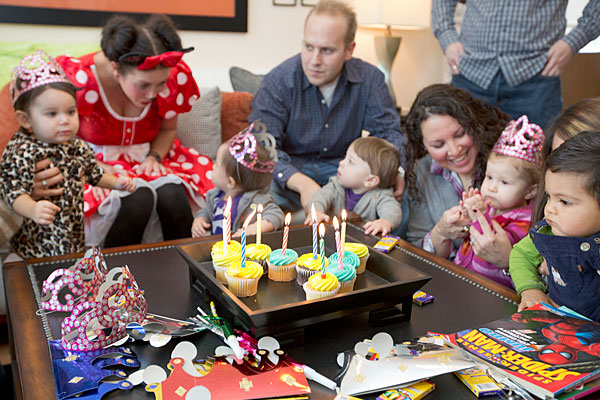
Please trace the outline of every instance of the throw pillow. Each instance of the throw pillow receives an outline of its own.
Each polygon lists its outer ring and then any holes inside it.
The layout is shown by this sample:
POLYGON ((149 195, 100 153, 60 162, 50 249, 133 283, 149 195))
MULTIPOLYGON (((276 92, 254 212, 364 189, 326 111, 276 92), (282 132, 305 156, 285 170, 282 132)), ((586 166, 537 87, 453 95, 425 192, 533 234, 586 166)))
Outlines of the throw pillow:
POLYGON ((0 128, 0 156, 1 156, 7 144, 14 134, 18 129, 18 124, 16 120, 12 103, 10 97, 8 83, 0 91, 0 121, 2 121, 0 128))
POLYGON ((253 97, 250 93, 244 92, 222 92, 222 111, 221 116, 222 136, 221 138, 224 143, 226 141, 249 125, 248 121, 248 117, 251 111, 251 106, 253 97))
POLYGON ((251 93, 254 97, 265 75, 260 75, 254 74, 247 70, 237 67, 231 67, 229 71, 232 86, 235 91, 246 92, 251 93))
POLYGON ((194 104, 192 108, 188 113, 182 114, 178 117, 177 130, 177 136, 181 141, 184 146, 194 148, 202 154, 207 156, 215 161, 218 148, 221 143, 221 93, 219 88, 215 86, 210 88, 200 88, 200 97, 194 104))

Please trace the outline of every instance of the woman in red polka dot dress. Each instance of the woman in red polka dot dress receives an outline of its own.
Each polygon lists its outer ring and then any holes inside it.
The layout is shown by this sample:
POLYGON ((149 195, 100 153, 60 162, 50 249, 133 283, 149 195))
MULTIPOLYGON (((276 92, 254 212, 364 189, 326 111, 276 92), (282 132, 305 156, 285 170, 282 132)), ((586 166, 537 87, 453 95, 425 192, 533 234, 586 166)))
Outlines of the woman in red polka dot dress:
POLYGON ((210 177, 212 161, 193 149, 183 147, 176 137, 177 115, 189 111, 200 93, 189 68, 180 58, 193 49, 182 49, 181 41, 171 20, 165 16, 155 15, 140 25, 128 17, 118 16, 111 18, 102 30, 101 51, 76 58, 62 56, 55 58, 78 89, 77 99, 80 122, 79 136, 91 145, 104 168, 113 173, 135 177, 139 191, 129 195, 87 187, 84 195, 86 222, 86 244, 106 247, 189 237, 193 220, 188 198, 200 207, 204 205, 204 194, 213 187, 210 177))

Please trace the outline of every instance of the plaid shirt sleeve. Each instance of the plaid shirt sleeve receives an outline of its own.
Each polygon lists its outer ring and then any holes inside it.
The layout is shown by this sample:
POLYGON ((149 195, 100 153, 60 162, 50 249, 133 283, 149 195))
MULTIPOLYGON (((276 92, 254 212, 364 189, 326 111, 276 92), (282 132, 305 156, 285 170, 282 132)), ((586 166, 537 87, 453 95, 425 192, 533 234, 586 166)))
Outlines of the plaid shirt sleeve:
POLYGON ((432 16, 433 34, 438 40, 443 51, 445 52, 446 48, 451 44, 459 41, 459 36, 455 28, 454 21, 454 14, 458 0, 434 0, 432 7, 432 16))
POLYGON ((571 47, 575 53, 585 46, 588 43, 600 35, 600 0, 591 0, 584 9, 582 15, 578 20, 577 26, 563 38, 571 47))

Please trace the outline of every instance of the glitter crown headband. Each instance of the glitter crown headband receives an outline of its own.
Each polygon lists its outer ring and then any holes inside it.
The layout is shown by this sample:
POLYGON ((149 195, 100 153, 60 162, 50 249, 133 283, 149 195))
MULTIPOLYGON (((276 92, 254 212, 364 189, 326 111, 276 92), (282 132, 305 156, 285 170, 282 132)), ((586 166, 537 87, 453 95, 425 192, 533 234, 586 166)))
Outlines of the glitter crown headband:
POLYGON ((541 152, 544 135, 542 128, 535 124, 529 122, 527 116, 523 115, 516 121, 511 121, 504 130, 492 150, 496 153, 518 158, 536 164, 541 165, 541 157, 537 154, 541 152))
POLYGON ((61 67, 46 53, 42 50, 38 49, 34 54, 28 55, 23 58, 20 64, 13 69, 9 88, 13 106, 21 95, 33 89, 47 84, 60 82, 67 83, 71 83, 64 73, 61 67))
POLYGON ((273 136, 266 132, 266 126, 258 121, 254 121, 251 125, 240 132, 230 139, 229 144, 229 151, 236 161, 252 171, 260 173, 272 173, 277 157, 275 147, 275 140, 273 136), (266 149, 270 156, 270 160, 266 161, 260 160, 257 150, 257 144, 261 144, 266 149))

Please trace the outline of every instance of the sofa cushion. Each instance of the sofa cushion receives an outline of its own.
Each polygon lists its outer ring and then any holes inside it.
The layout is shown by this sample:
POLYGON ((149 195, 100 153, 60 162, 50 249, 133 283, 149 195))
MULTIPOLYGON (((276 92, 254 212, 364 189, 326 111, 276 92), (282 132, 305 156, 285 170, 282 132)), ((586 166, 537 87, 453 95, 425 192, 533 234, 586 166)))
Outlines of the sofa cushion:
POLYGON ((221 124, 222 128, 222 141, 226 141, 244 128, 248 126, 248 117, 251 111, 251 105, 253 97, 250 93, 244 92, 222 92, 221 124))
POLYGON ((187 113, 183 114, 178 117, 177 128, 177 136, 181 141, 184 146, 194 148, 203 154, 215 161, 218 148, 221 143, 221 92, 217 86, 208 88, 200 88, 200 97, 194 104, 191 110, 187 113))
POLYGON ((8 83, 0 91, 0 122, 1 120, 0 129, 0 156, 1 156, 7 144, 14 134, 18 129, 18 124, 15 117, 14 111, 9 93, 8 83))
POLYGON ((231 67, 229 71, 231 83, 234 91, 239 91, 251 93, 254 97, 265 75, 258 75, 251 72, 247 70, 237 67, 231 67))

